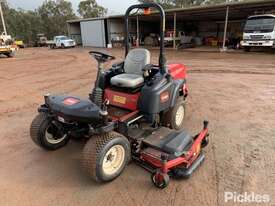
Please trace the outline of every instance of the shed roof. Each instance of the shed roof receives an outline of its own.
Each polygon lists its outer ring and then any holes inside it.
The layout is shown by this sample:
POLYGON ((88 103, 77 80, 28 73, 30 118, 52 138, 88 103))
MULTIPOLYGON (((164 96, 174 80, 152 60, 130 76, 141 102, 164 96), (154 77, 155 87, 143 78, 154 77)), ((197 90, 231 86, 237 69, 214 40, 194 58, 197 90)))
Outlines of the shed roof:
MULTIPOLYGON (((182 8, 166 9, 165 12, 167 18, 171 18, 176 12, 178 18, 182 18, 188 20, 197 20, 202 19, 215 20, 219 20, 224 19, 225 11, 228 5, 230 9, 229 14, 229 19, 241 19, 246 18, 251 15, 267 13, 275 13, 275 0, 255 0, 247 2, 248 1, 240 2, 230 2, 225 4, 211 5, 207 5, 197 6, 186 8, 182 8)), ((70 20, 66 21, 69 23, 98 20, 103 19, 108 19, 123 18, 125 15, 110 15, 110 16, 95 18, 90 18, 70 20)), ((157 17, 157 13, 152 13, 152 17, 151 20, 154 20, 154 17, 157 17)))

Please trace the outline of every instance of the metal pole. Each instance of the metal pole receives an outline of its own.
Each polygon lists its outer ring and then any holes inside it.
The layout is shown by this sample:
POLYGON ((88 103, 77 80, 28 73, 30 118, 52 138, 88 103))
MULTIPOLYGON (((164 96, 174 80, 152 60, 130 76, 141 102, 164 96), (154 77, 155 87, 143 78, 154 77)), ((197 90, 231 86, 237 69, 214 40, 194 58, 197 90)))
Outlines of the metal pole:
POLYGON ((136 32, 137 30, 136 36, 137 34, 136 41, 136 47, 139 47, 139 19, 137 14, 136 19, 136 23, 137 27, 136 32))
POLYGON ((4 31, 4 34, 7 35, 7 33, 5 23, 2 9, 2 4, 1 6, 2 1, 0 0, 0 13, 3 27, 4 31))
POLYGON ((174 25, 173 38, 173 47, 175 50, 176 46, 176 30, 177 16, 175 11, 174 16, 174 25))
POLYGON ((228 5, 226 8, 226 14, 225 21, 224 32, 223 41, 223 45, 222 50, 225 51, 226 50, 225 45, 227 34, 228 21, 229 7, 228 5))

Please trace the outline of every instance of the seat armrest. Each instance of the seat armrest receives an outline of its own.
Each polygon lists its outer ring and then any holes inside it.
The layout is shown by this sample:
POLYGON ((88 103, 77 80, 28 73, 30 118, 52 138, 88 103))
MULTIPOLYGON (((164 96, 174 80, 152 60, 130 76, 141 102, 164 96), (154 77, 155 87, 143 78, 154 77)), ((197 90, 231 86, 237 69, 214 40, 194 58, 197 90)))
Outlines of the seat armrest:
POLYGON ((111 70, 116 73, 124 73, 124 62, 121 62, 113 64, 111 70))
POLYGON ((146 64, 142 69, 143 72, 148 71, 149 71, 155 66, 152 64, 146 64))
POLYGON ((142 69, 143 73, 143 77, 146 78, 148 78, 150 75, 151 71, 154 66, 153 64, 146 64, 142 69))

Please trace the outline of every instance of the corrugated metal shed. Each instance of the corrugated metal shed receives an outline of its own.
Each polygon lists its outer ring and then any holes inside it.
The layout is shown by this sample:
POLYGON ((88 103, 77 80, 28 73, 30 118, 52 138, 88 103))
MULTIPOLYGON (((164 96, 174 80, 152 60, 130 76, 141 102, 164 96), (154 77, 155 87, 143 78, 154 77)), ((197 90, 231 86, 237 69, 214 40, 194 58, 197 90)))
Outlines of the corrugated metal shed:
MULTIPOLYGON (((206 5, 187 8, 169 9, 165 10, 167 23, 167 28, 169 24, 173 25, 173 20, 175 23, 175 14, 178 22, 186 21, 185 22, 191 21, 196 22, 201 22, 205 21, 212 22, 222 22, 221 26, 224 25, 227 10, 228 12, 228 21, 240 21, 244 22, 248 16, 256 14, 271 13, 275 11, 275 0, 258 0, 254 1, 231 2, 226 4, 210 5, 206 5)), ((69 34, 72 36, 74 35, 82 39, 83 43, 83 46, 98 45, 103 45, 107 43, 110 43, 110 39, 112 39, 113 34, 120 32, 124 28, 120 28, 123 23, 124 15, 113 15, 105 17, 97 18, 76 19, 67 21, 69 34), (105 25, 100 27, 95 24, 83 23, 86 22, 92 22, 95 21, 99 21, 104 22, 105 25), (119 20, 121 25, 117 26, 113 22, 117 22, 111 20, 119 20), (86 27, 91 26, 91 28, 79 28, 83 26, 82 25, 86 27), (78 32, 74 32, 78 29, 74 29, 78 26, 79 27, 78 32), (94 34, 94 30, 98 32, 97 34, 94 34), (102 38, 101 38, 97 35, 102 35, 102 38), (104 44, 103 38, 106 42, 104 44)), ((150 16, 150 18, 141 15, 139 18, 140 21, 154 22, 158 22, 158 14, 153 12, 150 16)), ((136 18, 133 15, 132 18, 136 18)))
POLYGON ((81 34, 82 39, 82 43, 84 46, 101 47, 106 47, 105 36, 105 32, 104 19, 98 19, 96 20, 88 21, 84 21, 80 22, 81 34))

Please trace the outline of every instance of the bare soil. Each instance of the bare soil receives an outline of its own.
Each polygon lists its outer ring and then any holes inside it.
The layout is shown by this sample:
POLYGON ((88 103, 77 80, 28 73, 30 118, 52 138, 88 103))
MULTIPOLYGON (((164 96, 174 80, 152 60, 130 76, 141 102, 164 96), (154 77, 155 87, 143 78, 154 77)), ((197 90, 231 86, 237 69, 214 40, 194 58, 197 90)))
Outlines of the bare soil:
MULTIPOLYGON (((263 53, 227 53, 180 51, 167 51, 168 63, 182 63, 186 65, 189 71, 188 82, 190 94, 188 98, 188 110, 185 126, 190 132, 195 133, 201 129, 203 120, 207 118, 210 122, 210 145, 205 149, 206 161, 194 174, 190 180, 171 180, 169 187, 163 190, 156 189, 151 183, 149 173, 133 163, 129 165, 121 176, 114 181, 106 184, 96 184, 84 175, 80 169, 79 160, 84 143, 72 141, 64 148, 53 152, 46 152, 34 145, 29 136, 29 125, 36 114, 38 105, 43 102, 43 94, 48 92, 55 93, 69 93, 86 97, 92 86, 96 73, 96 62, 88 56, 88 50, 82 48, 59 50, 50 50, 46 48, 29 48, 20 50, 15 58, 0 58, 0 175, 0 206, 27 205, 40 206, 67 205, 96 206, 113 205, 125 206, 134 205, 185 205, 192 206, 207 205, 211 206, 238 205, 232 201, 228 203, 224 203, 224 191, 241 193, 251 192, 270 195, 272 201, 264 205, 275 205, 275 80, 275 55, 263 53)), ((121 59, 124 51, 118 49, 107 51, 121 59)), ((156 62, 157 51, 152 51, 156 62)))

